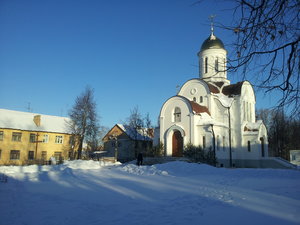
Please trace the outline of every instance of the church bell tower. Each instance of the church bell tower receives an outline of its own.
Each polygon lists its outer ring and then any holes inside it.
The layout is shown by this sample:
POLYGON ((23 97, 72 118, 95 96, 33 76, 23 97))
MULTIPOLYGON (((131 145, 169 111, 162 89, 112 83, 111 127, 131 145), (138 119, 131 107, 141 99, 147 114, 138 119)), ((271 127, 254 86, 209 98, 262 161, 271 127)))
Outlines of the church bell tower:
POLYGON ((227 68, 226 64, 227 56, 227 51, 225 50, 223 42, 218 38, 214 35, 214 31, 213 22, 211 22, 211 33, 209 37, 204 41, 198 54, 199 60, 199 74, 200 78, 207 82, 222 82, 225 84, 229 85, 230 81, 227 78, 227 68))

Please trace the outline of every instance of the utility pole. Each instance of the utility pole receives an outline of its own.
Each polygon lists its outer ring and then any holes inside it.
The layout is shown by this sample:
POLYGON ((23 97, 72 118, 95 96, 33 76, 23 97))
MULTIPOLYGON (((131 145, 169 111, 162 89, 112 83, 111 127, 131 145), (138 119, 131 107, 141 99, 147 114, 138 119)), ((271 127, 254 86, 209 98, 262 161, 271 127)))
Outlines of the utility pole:
POLYGON ((44 141, 39 141, 38 139, 39 135, 38 131, 36 134, 36 138, 34 142, 36 143, 35 156, 36 157, 34 157, 37 162, 37 157, 38 147, 38 143, 42 142, 44 141))
POLYGON ((115 149, 114 147, 115 153, 114 151, 115 155, 114 153, 115 162, 117 162, 118 154, 118 139, 116 134, 114 134, 109 137, 112 141, 115 141, 115 149))

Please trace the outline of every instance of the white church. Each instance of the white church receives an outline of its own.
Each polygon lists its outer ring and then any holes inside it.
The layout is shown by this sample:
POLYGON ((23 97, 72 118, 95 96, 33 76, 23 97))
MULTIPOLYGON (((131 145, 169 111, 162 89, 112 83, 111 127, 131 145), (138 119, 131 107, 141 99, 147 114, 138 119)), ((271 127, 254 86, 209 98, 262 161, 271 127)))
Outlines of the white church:
POLYGON ((181 157, 183 154, 183 147, 190 143, 196 146, 200 146, 205 150, 214 150, 217 160, 217 166, 223 167, 261 167, 261 163, 264 158, 268 157, 268 144, 267 131, 264 123, 260 120, 256 121, 255 111, 256 97, 252 86, 249 81, 244 81, 233 84, 227 78, 226 66, 227 58, 227 52, 222 41, 215 36, 212 27, 210 36, 204 41, 198 54, 199 60, 199 78, 192 79, 183 84, 176 96, 170 98, 163 104, 160 114, 160 141, 164 146, 166 156, 181 157))

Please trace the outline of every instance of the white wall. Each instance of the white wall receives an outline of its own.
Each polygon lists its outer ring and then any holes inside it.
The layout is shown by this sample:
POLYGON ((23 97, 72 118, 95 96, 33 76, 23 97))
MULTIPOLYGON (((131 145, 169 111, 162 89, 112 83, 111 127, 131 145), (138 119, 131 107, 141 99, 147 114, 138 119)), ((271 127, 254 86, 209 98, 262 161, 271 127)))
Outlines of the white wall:
POLYGON ((185 145, 191 141, 191 133, 193 133, 193 126, 190 126, 191 122, 191 116, 192 110, 189 102, 186 98, 179 96, 174 96, 167 101, 163 106, 161 111, 160 120, 160 138, 164 145, 165 146, 166 154, 170 156, 172 155, 172 137, 174 130, 178 130, 182 133, 184 144, 185 145), (181 122, 174 122, 174 111, 177 106, 181 109, 181 122))

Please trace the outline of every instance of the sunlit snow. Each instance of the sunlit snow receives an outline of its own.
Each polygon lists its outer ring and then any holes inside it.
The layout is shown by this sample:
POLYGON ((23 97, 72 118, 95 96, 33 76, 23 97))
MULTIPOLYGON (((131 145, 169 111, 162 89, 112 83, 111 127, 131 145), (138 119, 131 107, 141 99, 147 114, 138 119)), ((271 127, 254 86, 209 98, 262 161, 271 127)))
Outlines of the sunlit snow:
POLYGON ((139 167, 133 164, 115 164, 92 161, 67 161, 63 165, 43 166, 0 166, 0 173, 8 176, 8 182, 0 182, 0 225, 7 225, 56 225, 60 224, 67 225, 122 224, 137 224, 141 225, 150 224, 228 224, 232 225, 249 224, 300 224, 300 170, 260 169, 235 169, 215 168, 207 165, 182 162, 175 162, 139 167))

